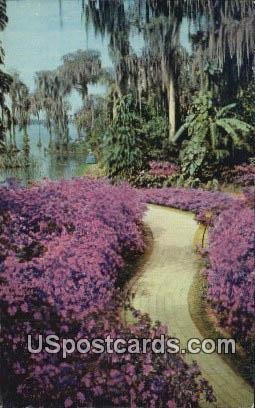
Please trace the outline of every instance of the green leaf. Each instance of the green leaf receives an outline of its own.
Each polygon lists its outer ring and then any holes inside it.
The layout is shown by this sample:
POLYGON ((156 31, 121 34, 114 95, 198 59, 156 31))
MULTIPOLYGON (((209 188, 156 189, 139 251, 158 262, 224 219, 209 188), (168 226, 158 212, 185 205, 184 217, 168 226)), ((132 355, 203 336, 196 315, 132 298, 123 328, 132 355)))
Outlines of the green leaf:
POLYGON ((217 127, 216 123, 211 120, 210 121, 210 133, 212 145, 213 150, 215 150, 218 142, 218 136, 217 127))
POLYGON ((229 118, 227 119, 229 123, 232 127, 237 129, 243 132, 243 133, 247 133, 252 130, 252 126, 251 126, 245 122, 240 120, 236 118, 229 118))
POLYGON ((173 140, 171 140, 174 144, 184 132, 186 130, 187 130, 189 125, 187 124, 189 123, 184 123, 175 134, 172 139, 173 140))
POLYGON ((222 117, 228 112, 233 109, 236 105, 236 103, 232 103, 232 104, 227 105, 221 108, 217 111, 216 118, 220 118, 222 117))

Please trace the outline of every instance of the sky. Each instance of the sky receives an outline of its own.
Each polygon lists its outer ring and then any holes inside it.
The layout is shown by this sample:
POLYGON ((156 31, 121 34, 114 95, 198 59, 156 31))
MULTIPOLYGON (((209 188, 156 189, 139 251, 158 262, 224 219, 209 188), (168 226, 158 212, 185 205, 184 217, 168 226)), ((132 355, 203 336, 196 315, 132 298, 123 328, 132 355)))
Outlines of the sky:
POLYGON ((3 43, 6 53, 5 62, 7 69, 15 68, 20 72, 22 77, 28 86, 33 86, 33 74, 38 70, 51 69, 56 68, 61 62, 61 57, 66 53, 80 49, 95 49, 101 52, 103 64, 107 65, 111 64, 108 52, 108 38, 95 37, 92 28, 86 35, 85 25, 81 15, 81 6, 79 0, 65 0, 62 2, 63 16, 63 25, 61 28, 59 13, 59 0, 7 0, 7 13, 9 18, 9 22, 3 33, 3 43))
MULTIPOLYGON (((2 39, 5 52, 5 68, 8 72, 16 70, 20 73, 20 77, 30 89, 34 89, 34 78, 35 72, 42 70, 49 70, 57 68, 61 63, 62 56, 68 53, 81 49, 95 49, 101 52, 102 62, 104 66, 111 66, 111 61, 108 52, 108 38, 95 37, 93 29, 91 29, 86 33, 84 22, 81 15, 81 5, 79 0, 66 0, 62 1, 62 8, 63 22, 62 27, 59 12, 59 4, 58 0, 7 0, 7 14, 9 18, 9 22, 6 28, 2 34, 2 39)), ((77 95, 73 94, 71 100, 75 110, 80 104, 80 99, 77 95)), ((102 92, 102 87, 91 87, 90 91, 94 93, 98 93, 102 92)))
MULTIPOLYGON (((59 0, 7 0, 7 13, 9 18, 9 22, 6 28, 1 35, 5 52, 5 69, 9 72, 16 70, 20 73, 21 78, 31 90, 34 88, 34 77, 36 72, 42 70, 49 70, 57 68, 61 63, 62 56, 70 52, 73 52, 79 49, 94 49, 100 51, 103 65, 107 67, 111 66, 111 61, 108 50, 109 37, 95 36, 93 28, 86 31, 84 21, 82 17, 81 0, 62 0, 62 25, 59 10, 59 0)), ((74 93, 71 95, 71 103, 73 106, 73 113, 81 104, 80 97, 74 93)), ((143 46, 141 38, 132 38, 131 43, 135 51, 139 51, 143 46)), ((101 93, 105 91, 104 86, 89 86, 89 93, 101 93)), ((185 27, 182 31, 183 42, 187 42, 185 27)))

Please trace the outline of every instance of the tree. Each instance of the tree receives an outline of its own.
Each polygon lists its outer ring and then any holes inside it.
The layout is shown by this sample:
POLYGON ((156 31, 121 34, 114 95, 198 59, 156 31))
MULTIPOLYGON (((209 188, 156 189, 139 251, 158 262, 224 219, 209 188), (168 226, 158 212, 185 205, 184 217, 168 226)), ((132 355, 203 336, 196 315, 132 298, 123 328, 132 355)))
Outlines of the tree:
POLYGON ((153 52, 157 57, 160 62, 162 85, 166 91, 168 103, 169 133, 169 142, 170 144, 176 131, 176 88, 177 76, 176 67, 179 62, 180 64, 180 40, 179 38, 180 22, 172 16, 172 19, 164 16, 154 17, 151 23, 147 24, 145 30, 145 39, 150 49, 154 50, 153 52))
POLYGON ((141 111, 137 110, 137 102, 134 94, 129 94, 118 100, 116 107, 116 116, 105 123, 104 129, 105 129, 102 148, 103 148, 103 154, 107 172, 111 178, 133 179, 142 170, 146 169, 150 160, 154 160, 165 159, 164 150, 168 140, 167 127, 167 121, 166 117, 160 115, 155 109, 155 105, 151 95, 151 101, 141 99, 141 111))
POLYGON ((6 26, 8 22, 8 18, 6 12, 6 0, 0 0, 0 30, 3 31, 6 26))
MULTIPOLYGON (((0 68, 0 106, 1 110, 0 121, 0 151, 6 151, 5 139, 5 135, 6 129, 10 129, 11 125, 11 117, 9 109, 5 102, 5 97, 9 90, 10 86, 12 82, 12 77, 8 74, 4 72, 0 68)), ((6 0, 0 0, 0 31, 4 30, 8 21, 8 18, 6 12, 6 0)), ((4 50, 0 40, 0 66, 4 64, 4 50)))
POLYGON ((221 82, 227 89, 226 93, 232 99, 238 88, 233 83, 233 78, 236 85, 244 77, 252 76, 253 55, 255 46, 255 5, 253 1, 249 0, 242 1, 238 0, 231 1, 225 0, 168 0, 164 2, 159 0, 147 1, 139 0, 140 8, 146 7, 148 11, 139 14, 147 14, 144 35, 146 44, 151 48, 157 49, 161 55, 162 65, 162 79, 165 87, 169 86, 167 94, 168 98, 169 120, 169 137, 171 142, 175 134, 176 110, 178 91, 177 87, 178 81, 175 68, 177 63, 180 71, 180 66, 185 63, 185 54, 180 55, 180 28, 185 18, 189 23, 189 33, 194 45, 193 76, 200 76, 204 74, 204 81, 209 86, 208 80, 213 79, 216 70, 220 75, 216 76, 216 83, 221 82), (215 70, 211 73, 207 65, 212 66, 213 63, 215 70))
POLYGON ((107 76, 106 70, 102 69, 100 56, 99 52, 92 50, 77 50, 76 52, 68 54, 63 57, 63 63, 56 70, 50 71, 41 71, 36 74, 36 93, 40 100, 41 109, 45 112, 46 121, 46 125, 51 135, 52 128, 56 135, 55 148, 60 151, 64 147, 66 148, 69 142, 68 125, 68 114, 70 107, 67 98, 73 89, 77 90, 81 95, 84 104, 85 104, 88 91, 88 84, 98 82, 102 77, 107 76))
POLYGON ((129 79, 128 72, 128 62, 131 51, 129 38, 130 30, 130 22, 128 18, 123 0, 115 0, 117 1, 106 0, 102 1, 88 0, 88 1, 84 10, 86 27, 87 29, 92 22, 94 28, 95 34, 105 35, 109 35, 109 47, 116 69, 116 85, 118 88, 119 95, 122 96, 128 93, 128 83, 129 79))
POLYGON ((102 149, 103 135, 108 124, 107 117, 107 106, 106 100, 102 97, 94 95, 90 95, 85 98, 84 105, 75 115, 74 120, 77 130, 81 140, 83 132, 83 138, 86 142, 87 147, 92 150, 98 159, 102 153, 102 149))
POLYGON ((11 102, 11 110, 13 134, 15 134, 15 126, 18 125, 21 129, 27 126, 29 118, 30 101, 29 90, 27 86, 22 82, 17 72, 12 73, 12 82, 9 89, 9 94, 11 102))
POLYGON ((55 150, 62 152, 63 148, 67 147, 69 141, 68 118, 68 112, 70 109, 69 103, 65 100, 65 96, 69 94, 72 88, 70 83, 63 81, 57 70, 53 71, 41 71, 36 74, 36 94, 40 100, 40 104, 46 116, 46 125, 50 133, 54 130, 56 136, 55 145, 55 150))
POLYGON ((144 135, 142 131, 142 118, 134 112, 132 106, 133 100, 132 95, 127 95, 118 101, 117 108, 117 113, 112 123, 108 128, 105 134, 104 141, 104 162, 107 174, 113 178, 129 178, 144 166, 144 152, 143 148, 144 142, 144 135))
POLYGON ((38 122, 38 129, 39 135, 38 142, 37 146, 40 148, 42 146, 41 133, 40 112, 43 110, 43 99, 40 93, 37 91, 30 95, 30 114, 36 118, 38 122))
POLYGON ((64 88, 66 85, 66 89, 63 88, 64 94, 69 93, 71 89, 76 89, 80 93, 83 100, 83 102, 88 91, 87 87, 89 83, 93 84, 97 83, 100 77, 103 73, 101 63, 100 52, 93 50, 77 50, 76 52, 68 54, 63 57, 63 63, 58 69, 58 76, 61 83, 64 88))
POLYGON ((207 20, 207 24, 200 25, 196 33, 191 36, 193 44, 194 57, 193 62, 193 70, 198 72, 200 77, 202 86, 206 87, 219 93, 222 103, 227 103, 234 100, 242 83, 246 87, 253 75, 254 61, 255 35, 255 5, 253 1, 249 0, 219 1, 211 0, 207 2, 201 2, 203 5, 201 12, 207 20))
MULTIPOLYGON (((132 85, 136 82, 137 72, 133 67, 140 59, 135 57, 130 44, 130 37, 135 26, 137 35, 143 38, 146 51, 142 56, 146 55, 153 75, 158 79, 158 92, 162 93, 162 86, 166 92, 168 116, 169 120, 169 141, 172 142, 179 115, 180 93, 178 87, 178 77, 177 72, 182 65, 186 65, 187 57, 180 46, 180 29, 184 22, 188 24, 190 36, 193 42, 193 67, 192 74, 196 83, 196 76, 201 77, 200 72, 204 73, 203 82, 213 79, 216 73, 212 73, 205 66, 213 64, 218 72, 217 83, 230 87, 233 72, 236 84, 240 78, 251 74, 252 66, 252 57, 254 49, 254 25, 255 6, 253 0, 221 0, 148 0, 128 1, 118 0, 113 2, 89 0, 85 10, 87 25, 92 22, 97 33, 110 35, 110 48, 113 55, 116 69, 116 79, 121 95, 133 92, 132 85), (196 69, 199 63, 201 69, 196 69), (156 72, 160 72, 159 77, 156 72)), ((145 85, 150 74, 143 64, 138 62, 137 66, 145 76, 145 85)), ((231 100, 236 89, 232 86, 231 100)))

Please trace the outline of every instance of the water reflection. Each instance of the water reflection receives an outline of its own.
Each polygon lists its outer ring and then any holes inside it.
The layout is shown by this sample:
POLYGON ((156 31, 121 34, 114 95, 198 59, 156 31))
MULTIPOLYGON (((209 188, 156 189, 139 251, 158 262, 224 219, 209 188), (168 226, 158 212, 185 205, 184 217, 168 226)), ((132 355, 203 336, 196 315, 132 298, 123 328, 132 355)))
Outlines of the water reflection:
MULTIPOLYGON (((28 182, 41 180, 44 178, 55 179, 64 178, 68 178, 82 174, 82 167, 85 161, 85 155, 76 153, 70 156, 58 157, 54 153, 50 153, 48 150, 50 139, 49 131, 41 125, 35 124, 29 126, 28 131, 30 142, 30 158, 32 162, 31 166, 26 168, 6 169, 0 169, 0 182, 2 182, 8 177, 14 177, 20 180, 23 185, 27 184, 28 182), (39 140, 41 140, 41 144, 40 146, 39 140)), ((70 139, 73 141, 77 140, 78 136, 76 130, 73 125, 70 125, 70 139)), ((17 146, 20 150, 22 147, 23 133, 17 131, 16 138, 17 146)))
MULTIPOLYGON (((103 66, 107 67, 112 65, 111 59, 108 52, 108 46, 109 40, 108 35, 97 37, 92 26, 85 31, 83 14, 84 8, 84 1, 54 0, 7 0, 7 9, 9 22, 2 35, 3 47, 5 51, 5 69, 9 72, 16 70, 20 73, 20 77, 33 93, 34 87, 34 77, 36 72, 42 70, 55 70, 61 63, 61 59, 64 55, 79 49, 85 50, 92 49, 100 51, 103 66)), ((24 185, 33 180, 37 181, 46 177, 51 179, 68 178, 81 174, 85 158, 84 156, 77 154, 71 157, 58 158, 54 155, 48 153, 48 148, 50 136, 47 130, 41 124, 40 128, 37 124, 29 126, 29 132, 31 157, 34 163, 32 167, 21 169, 0 169, 0 183, 8 177, 17 177, 24 185), (41 135, 41 148, 39 141, 39 131, 41 135)), ((82 101, 77 91, 73 91, 68 98, 72 108, 72 114, 82 107, 82 101)), ((102 84, 88 84, 88 93, 101 94, 106 93, 106 86, 102 84)), ((17 147, 21 150, 23 142, 23 133, 16 130, 17 147)), ((70 138, 74 140, 77 138, 76 130, 70 124, 70 138)), ((51 139, 54 140, 54 134, 51 139)))

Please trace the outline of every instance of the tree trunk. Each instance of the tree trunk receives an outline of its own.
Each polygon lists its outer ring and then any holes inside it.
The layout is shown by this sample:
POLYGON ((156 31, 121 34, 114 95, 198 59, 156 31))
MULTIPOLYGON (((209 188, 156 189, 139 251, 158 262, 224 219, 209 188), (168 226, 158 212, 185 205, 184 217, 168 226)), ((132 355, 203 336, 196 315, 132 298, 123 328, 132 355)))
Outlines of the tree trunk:
POLYGON ((162 77, 164 88, 165 88, 167 92, 168 106, 168 115, 169 135, 169 139, 168 137, 169 144, 174 140, 174 136, 176 132, 176 92, 175 81, 174 68, 171 61, 167 63, 165 58, 162 54, 161 63, 162 77))
POLYGON ((170 67, 169 70, 169 80, 168 99, 168 103, 169 123, 169 143, 170 143, 174 140, 174 136, 176 132, 176 110, 175 89, 175 83, 174 72, 172 67, 170 67))

